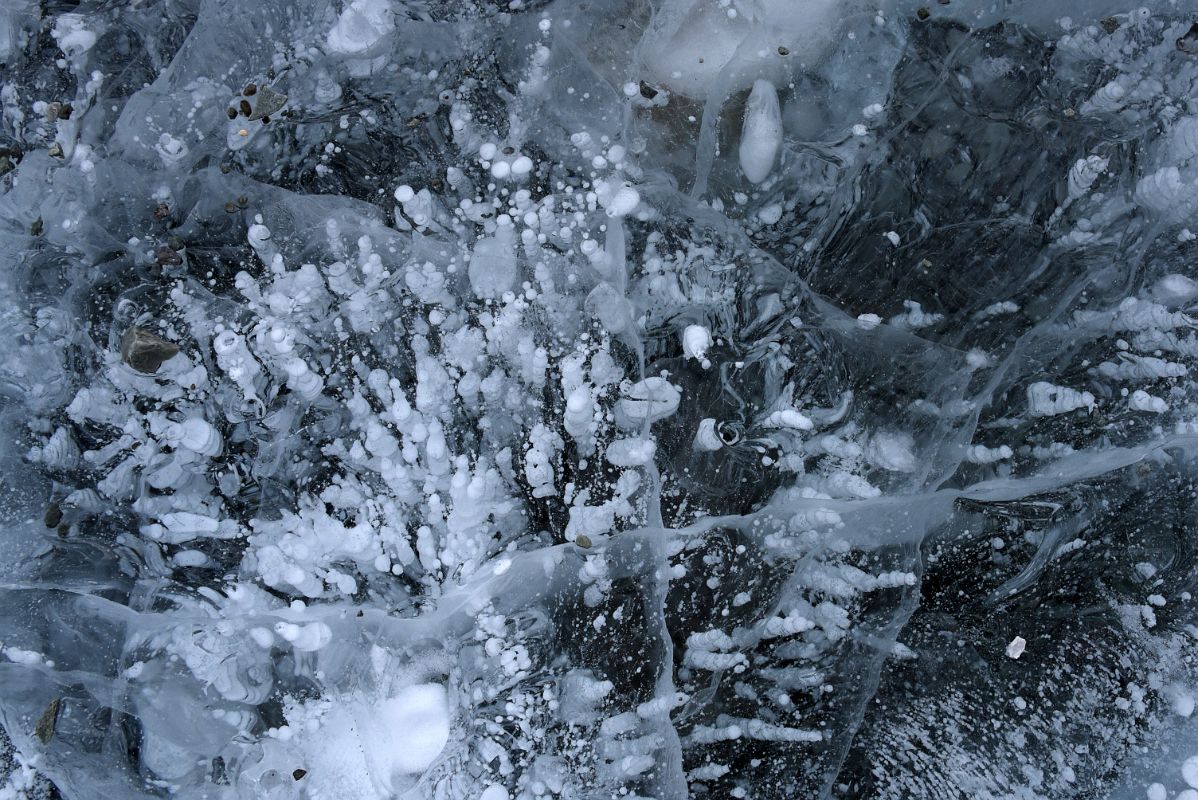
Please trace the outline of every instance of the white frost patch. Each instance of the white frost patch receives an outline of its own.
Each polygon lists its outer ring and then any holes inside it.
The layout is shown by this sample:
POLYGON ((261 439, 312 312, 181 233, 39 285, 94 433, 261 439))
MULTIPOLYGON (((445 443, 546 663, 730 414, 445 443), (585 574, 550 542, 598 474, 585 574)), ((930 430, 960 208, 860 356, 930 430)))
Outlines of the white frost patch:
POLYGON ((776 224, 781 218, 783 214, 783 206, 779 203, 772 203, 760 209, 757 213, 757 218, 762 224, 769 225, 776 224))
POLYGON ((920 303, 904 299, 903 304, 906 309, 904 313, 895 316, 890 319, 891 324, 912 329, 917 329, 937 324, 944 318, 944 314, 924 312, 920 303))
POLYGON ((1174 307, 1181 306, 1198 296, 1198 282, 1179 274, 1169 274, 1157 281, 1151 292, 1153 299, 1163 305, 1174 307))
POLYGON ((896 472, 913 472, 917 466, 914 451, 914 440, 910 434, 903 432, 882 431, 872 436, 865 448, 865 456, 867 461, 874 466, 884 470, 896 472))
POLYGON ((357 54, 367 50, 395 29, 394 20, 390 3, 386 0, 353 0, 343 10, 337 21, 327 34, 326 47, 329 52, 347 55, 357 54))
POLYGON ((650 439, 631 438, 616 440, 610 443, 606 451, 606 459, 615 466, 626 468, 642 466, 651 462, 656 451, 656 444, 650 439))
POLYGON ((98 38, 97 33, 88 29, 83 15, 69 13, 58 16, 51 34, 64 54, 71 57, 81 55, 87 52, 95 45, 98 38))
POLYGON ((390 761, 396 771, 409 774, 421 773, 431 766, 448 742, 450 730, 450 716, 446 692, 443 684, 429 683, 406 687, 394 697, 380 704, 374 721, 381 739, 374 744, 379 757, 390 761))
POLYGON ((1094 409, 1096 402, 1094 395, 1089 392, 1079 391, 1066 387, 1056 386, 1050 383, 1041 381, 1031 384, 1027 390, 1029 412, 1033 417, 1052 416, 1070 412, 1080 408, 1094 409))
POLYGON ((615 417, 617 425, 624 430, 636 430, 646 423, 651 424, 671 415, 677 411, 681 398, 680 390, 664 378, 655 376, 640 381, 627 387, 615 405, 615 417))
POLYGON ((1149 394, 1142 390, 1136 390, 1131 396, 1129 400, 1129 407, 1133 410, 1150 412, 1151 413, 1163 413, 1167 411, 1169 407, 1167 401, 1149 394))
POLYGON ((999 301, 984 308, 974 316, 978 319, 983 319, 1017 312, 1021 308, 1018 304, 1012 301, 999 301))
POLYGON ((504 787, 497 785, 490 785, 483 791, 477 800, 510 800, 510 795, 504 787))
POLYGON ((514 229, 509 225, 498 227, 494 235, 480 238, 474 245, 468 270, 471 287, 476 296, 485 299, 496 299, 513 287, 518 276, 518 266, 516 257, 514 229))
POLYGON ((767 416, 763 423, 767 427, 809 431, 815 427, 811 419, 791 407, 773 412, 767 416))
POLYGON ((858 327, 867 331, 872 330, 879 326, 882 322, 881 317, 875 314, 869 313, 859 315, 856 319, 858 327))
POLYGON ((297 651, 308 652, 319 650, 328 644, 332 638, 332 632, 328 625, 318 622, 302 625, 284 622, 280 622, 275 625, 274 630, 279 636, 291 644, 297 651))
POLYGON ((649 55, 646 65, 648 79, 696 99, 704 99, 714 92, 732 92, 751 86, 756 79, 768 78, 779 85, 797 65, 815 65, 824 58, 836 42, 847 5, 839 0, 805 0, 799 14, 790 0, 759 0, 737 4, 730 10, 727 3, 708 2, 692 3, 685 0, 667 0, 659 12, 664 19, 682 17, 679 24, 664 28, 663 34, 647 37, 644 51, 649 55))

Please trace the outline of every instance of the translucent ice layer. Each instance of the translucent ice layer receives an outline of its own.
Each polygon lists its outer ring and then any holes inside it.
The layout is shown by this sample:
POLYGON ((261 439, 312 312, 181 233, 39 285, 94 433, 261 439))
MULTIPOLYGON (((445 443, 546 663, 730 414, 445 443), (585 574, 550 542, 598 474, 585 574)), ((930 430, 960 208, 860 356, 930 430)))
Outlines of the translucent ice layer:
POLYGON ((830 2, 826 0, 502 0, 148 0, 136 3, 12 3, 0 9, 0 397, 3 543, 0 594, 0 796, 503 800, 611 798, 1191 798, 1198 789, 1194 483, 1198 438, 1198 16, 1183 2, 830 2))

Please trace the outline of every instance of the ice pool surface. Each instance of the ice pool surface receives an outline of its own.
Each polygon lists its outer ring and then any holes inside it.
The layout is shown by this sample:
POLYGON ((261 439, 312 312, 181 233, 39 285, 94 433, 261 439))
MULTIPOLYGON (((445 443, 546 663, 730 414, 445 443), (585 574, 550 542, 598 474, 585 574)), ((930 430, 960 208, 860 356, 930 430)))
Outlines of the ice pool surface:
POLYGON ((0 529, 5 555, 0 575, 0 797, 526 800, 1198 798, 1197 576, 1198 324, 1198 4, 1022 1, 623 0, 153 0, 101 2, 9 0, 0 11, 0 529))

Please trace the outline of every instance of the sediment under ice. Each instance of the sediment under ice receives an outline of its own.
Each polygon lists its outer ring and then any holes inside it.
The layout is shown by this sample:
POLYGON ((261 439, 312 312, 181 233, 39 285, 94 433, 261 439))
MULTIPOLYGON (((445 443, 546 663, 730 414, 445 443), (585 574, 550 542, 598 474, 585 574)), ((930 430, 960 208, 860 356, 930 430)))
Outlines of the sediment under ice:
POLYGON ((830 2, 826 0, 503 0, 147 0, 129 3, 10 0, 0 8, 0 402, 4 555, 0 578, 0 720, 7 735, 4 798, 705 798, 1198 798, 1195 566, 1198 316, 1198 7, 1191 2, 830 2))

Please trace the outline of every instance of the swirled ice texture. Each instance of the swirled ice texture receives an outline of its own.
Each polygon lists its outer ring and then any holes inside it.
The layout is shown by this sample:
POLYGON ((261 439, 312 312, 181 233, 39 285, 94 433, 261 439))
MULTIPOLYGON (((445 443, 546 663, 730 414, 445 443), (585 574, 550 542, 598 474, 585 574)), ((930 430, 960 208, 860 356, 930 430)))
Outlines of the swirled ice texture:
POLYGON ((0 10, 0 280, 3 560, 0 576, 0 716, 12 746, 1 796, 500 800, 554 798, 1189 798, 1198 779, 1195 583, 1198 310, 1198 7, 1186 0, 1133 9, 1098 1, 871 3, 842 0, 146 0, 131 2, 8 0, 0 10))

